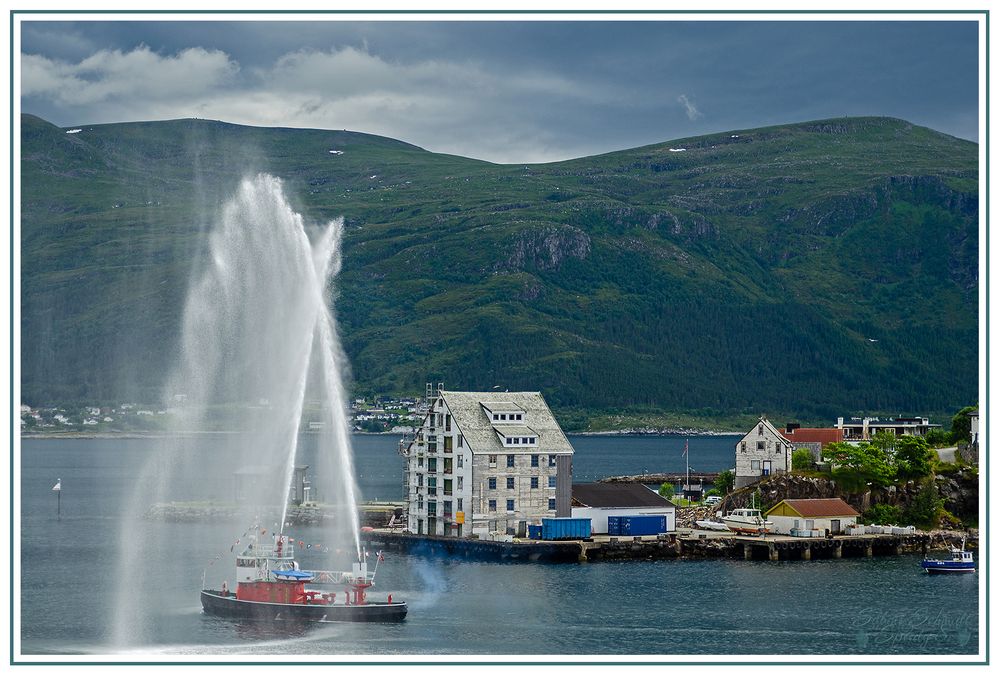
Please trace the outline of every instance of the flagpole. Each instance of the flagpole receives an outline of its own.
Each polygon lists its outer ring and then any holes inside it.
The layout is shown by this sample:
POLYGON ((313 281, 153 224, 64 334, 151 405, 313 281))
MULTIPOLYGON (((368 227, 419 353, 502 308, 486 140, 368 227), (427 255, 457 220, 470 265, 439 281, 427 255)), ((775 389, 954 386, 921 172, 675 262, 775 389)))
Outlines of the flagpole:
POLYGON ((685 445, 686 471, 686 484, 685 491, 690 491, 690 473, 689 450, 689 440, 686 438, 685 445))

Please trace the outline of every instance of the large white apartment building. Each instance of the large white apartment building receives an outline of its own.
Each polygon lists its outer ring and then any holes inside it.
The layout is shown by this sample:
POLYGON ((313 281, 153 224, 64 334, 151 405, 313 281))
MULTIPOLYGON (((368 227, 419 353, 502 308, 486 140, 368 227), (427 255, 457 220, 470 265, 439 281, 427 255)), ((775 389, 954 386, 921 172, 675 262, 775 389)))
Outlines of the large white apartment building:
POLYGON ((520 531, 527 523, 539 523, 542 517, 571 516, 572 447, 539 392, 461 392, 439 391, 431 401, 429 410, 415 436, 401 447, 406 463, 404 488, 407 504, 407 527, 412 533, 459 537, 513 529, 520 531))

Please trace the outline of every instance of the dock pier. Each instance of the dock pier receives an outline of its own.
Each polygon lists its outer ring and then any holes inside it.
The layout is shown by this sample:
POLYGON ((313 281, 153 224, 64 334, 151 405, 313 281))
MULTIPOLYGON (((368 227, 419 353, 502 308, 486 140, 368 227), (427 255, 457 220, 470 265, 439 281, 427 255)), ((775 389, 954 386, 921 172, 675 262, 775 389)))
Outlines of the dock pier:
POLYGON ((898 535, 876 534, 807 538, 778 535, 752 536, 686 530, 653 536, 613 537, 598 535, 587 540, 543 541, 516 539, 511 542, 415 535, 377 530, 362 533, 363 540, 371 546, 432 556, 506 562, 591 562, 617 560, 648 560, 710 558, 725 558, 755 561, 805 561, 903 554, 909 552, 926 552, 930 537, 924 533, 898 535))

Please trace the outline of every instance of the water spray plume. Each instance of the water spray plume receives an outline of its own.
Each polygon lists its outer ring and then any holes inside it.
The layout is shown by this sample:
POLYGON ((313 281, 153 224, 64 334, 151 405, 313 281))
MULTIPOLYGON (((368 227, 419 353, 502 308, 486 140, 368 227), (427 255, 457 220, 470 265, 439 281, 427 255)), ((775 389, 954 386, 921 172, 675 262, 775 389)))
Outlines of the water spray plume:
MULTIPOLYGON (((192 272, 182 326, 179 363, 166 385, 166 399, 184 394, 177 430, 236 429, 236 434, 219 437, 215 454, 196 451, 188 436, 174 435, 140 475, 121 533, 121 585, 113 641, 119 646, 141 644, 152 636, 153 626, 137 590, 157 583, 146 578, 146 558, 174 551, 173 544, 150 542, 140 518, 152 502, 219 499, 220 488, 234 481, 235 474, 265 473, 244 498, 249 514, 279 513, 278 534, 289 520, 289 506, 307 397, 317 397, 323 422, 313 476, 322 498, 334 512, 333 527, 326 537, 332 552, 352 546, 361 560, 360 530, 357 518, 357 498, 343 378, 348 364, 340 344, 327 286, 341 268, 342 221, 337 220, 314 230, 314 242, 303 219, 288 203, 280 180, 264 173, 243 180, 231 199, 225 204, 209 236, 206 263, 192 272)), ((204 545, 212 550, 229 541, 229 532, 219 527, 216 542, 204 545)))

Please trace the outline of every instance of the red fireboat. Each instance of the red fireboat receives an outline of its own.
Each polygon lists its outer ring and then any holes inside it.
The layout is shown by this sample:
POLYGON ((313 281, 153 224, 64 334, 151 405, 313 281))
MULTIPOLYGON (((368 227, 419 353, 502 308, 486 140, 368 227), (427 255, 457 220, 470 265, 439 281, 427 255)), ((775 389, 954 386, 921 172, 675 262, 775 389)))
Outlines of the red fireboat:
POLYGON ((334 622, 400 622, 407 614, 406 602, 392 600, 391 594, 383 601, 369 599, 367 593, 373 585, 381 556, 377 556, 374 570, 368 571, 367 554, 347 572, 301 571, 294 557, 294 545, 288 536, 279 534, 273 536, 273 542, 262 542, 256 532, 243 550, 236 555, 236 589, 232 592, 224 582, 221 589, 201 589, 201 601, 205 613, 224 617, 272 621, 334 622), (307 584, 329 588, 341 585, 343 593, 307 588, 307 584))

